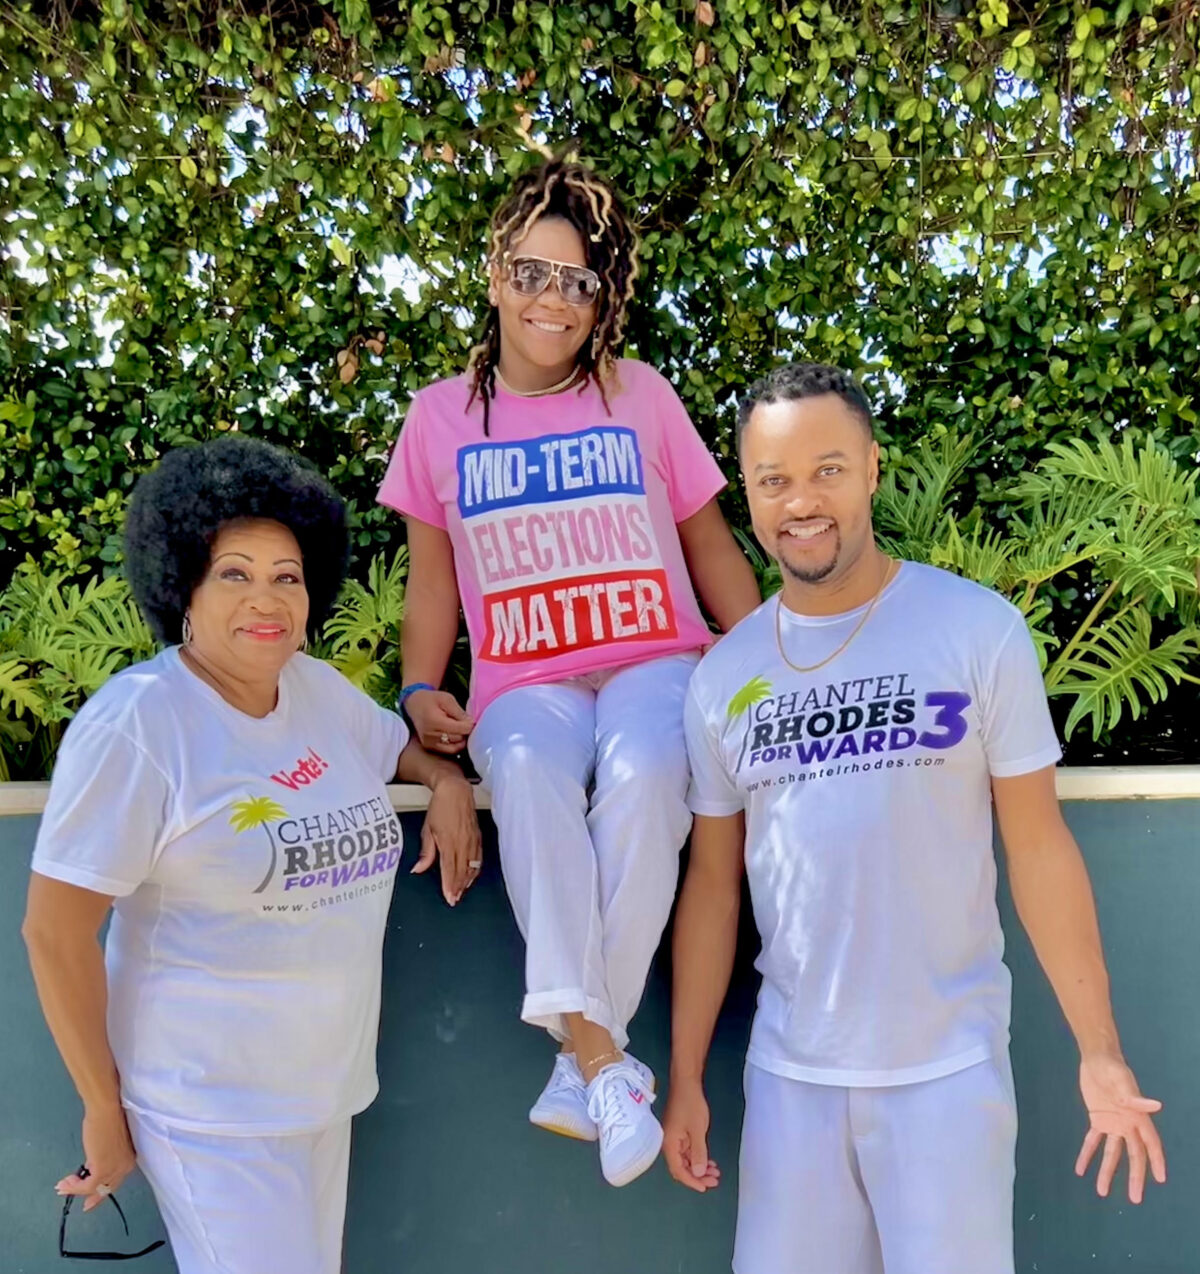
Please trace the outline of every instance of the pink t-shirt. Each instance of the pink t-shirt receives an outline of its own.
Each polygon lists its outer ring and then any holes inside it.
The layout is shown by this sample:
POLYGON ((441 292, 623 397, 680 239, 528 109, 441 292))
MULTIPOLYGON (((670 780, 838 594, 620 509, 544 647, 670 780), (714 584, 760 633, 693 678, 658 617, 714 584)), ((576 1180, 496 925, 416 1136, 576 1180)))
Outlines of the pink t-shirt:
POLYGON ((480 401, 466 409, 471 384, 465 375, 435 383, 415 395, 378 495, 380 503, 449 532, 474 659, 470 710, 476 717, 501 692, 699 648, 710 640, 688 574, 676 527, 721 491, 727 481, 701 440, 674 390, 658 372, 638 361, 622 360, 608 393, 610 416, 595 385, 541 398, 523 398, 498 387, 490 412, 490 437, 484 437, 480 401))

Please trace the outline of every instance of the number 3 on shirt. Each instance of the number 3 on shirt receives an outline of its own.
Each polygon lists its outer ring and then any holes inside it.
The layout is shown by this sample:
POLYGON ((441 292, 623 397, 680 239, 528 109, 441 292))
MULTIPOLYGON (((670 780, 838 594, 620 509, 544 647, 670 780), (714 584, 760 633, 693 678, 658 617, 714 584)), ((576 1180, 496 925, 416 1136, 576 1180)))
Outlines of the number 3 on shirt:
POLYGON ((929 730, 922 732, 917 741, 918 745, 934 749, 951 749, 964 738, 968 730, 968 723, 962 713, 972 702, 970 695, 960 692, 944 691, 926 693, 925 706, 938 708, 933 724, 945 733, 939 733, 929 730))

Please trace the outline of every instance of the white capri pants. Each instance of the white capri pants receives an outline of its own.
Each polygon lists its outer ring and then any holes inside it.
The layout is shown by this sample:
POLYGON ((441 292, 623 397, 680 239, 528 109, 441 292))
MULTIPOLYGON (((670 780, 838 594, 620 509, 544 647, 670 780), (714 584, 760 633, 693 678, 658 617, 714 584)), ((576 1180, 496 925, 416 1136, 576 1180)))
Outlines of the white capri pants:
POLYGON ((292 1274, 340 1274, 352 1124, 348 1118, 316 1133, 268 1137, 203 1134, 171 1127, 129 1109, 126 1113, 140 1168, 153 1190, 180 1274, 266 1274, 274 1270, 292 1274))
POLYGON ((636 1010, 676 892, 679 854, 692 824, 686 801, 689 773, 683 727, 683 700, 699 654, 687 653, 561 682, 509 690, 486 707, 470 738, 470 754, 490 794, 506 888, 526 946, 526 989, 521 1019, 547 1029, 557 1040, 567 1038, 561 1014, 577 1012, 608 1030, 619 1048, 628 1043, 627 1027, 636 1010))
POLYGON ((1008 1056, 1004 1055, 935 1080, 893 1087, 845 1088, 798 1082, 748 1063, 745 1072, 746 1107, 739 1168, 739 1200, 733 1268, 736 1274, 1013 1274, 1013 1194, 1017 1116, 1008 1056))

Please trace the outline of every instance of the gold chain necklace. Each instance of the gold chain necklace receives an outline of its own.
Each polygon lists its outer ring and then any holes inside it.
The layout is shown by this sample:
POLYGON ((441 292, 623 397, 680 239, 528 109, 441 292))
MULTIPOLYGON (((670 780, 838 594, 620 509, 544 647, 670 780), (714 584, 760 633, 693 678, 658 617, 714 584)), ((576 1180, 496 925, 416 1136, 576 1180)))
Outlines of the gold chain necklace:
POLYGON ((520 391, 515 389, 506 381, 497 368, 495 374, 497 379, 507 392, 516 396, 526 398, 535 398, 552 395, 563 391, 576 382, 579 376, 580 369, 576 365, 565 379, 547 388, 531 391, 520 391))
POLYGON ((858 623, 843 642, 826 658, 811 666, 802 666, 795 663, 789 658, 784 648, 782 633, 782 590, 777 601, 775 628, 776 637, 779 653, 784 662, 794 671, 802 673, 811 673, 824 667, 845 651, 866 624, 879 598, 886 587, 892 575, 892 567, 898 564, 892 559, 886 558, 886 565, 881 582, 858 623))

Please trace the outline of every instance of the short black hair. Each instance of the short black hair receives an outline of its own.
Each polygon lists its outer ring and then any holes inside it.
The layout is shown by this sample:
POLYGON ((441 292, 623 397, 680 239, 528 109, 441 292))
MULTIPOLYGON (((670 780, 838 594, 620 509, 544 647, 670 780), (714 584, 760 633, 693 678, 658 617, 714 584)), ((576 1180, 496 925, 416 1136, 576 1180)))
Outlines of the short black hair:
POLYGON ((744 431, 756 406, 783 401, 795 401, 831 394, 838 396, 862 421, 869 433, 874 437, 874 414, 863 390, 852 375, 834 366, 812 362, 794 362, 779 366, 751 385, 739 403, 736 424, 737 451, 740 458, 744 431))
POLYGON ((347 570, 350 546, 345 503, 328 482, 304 459, 260 440, 230 434, 204 443, 172 450, 138 480, 130 499, 124 530, 125 575, 149 625, 160 640, 174 645, 182 640, 183 620, 193 593, 208 569, 212 544, 222 526, 239 519, 269 519, 288 527, 300 547, 309 602, 308 633, 315 635, 334 604, 347 570))

